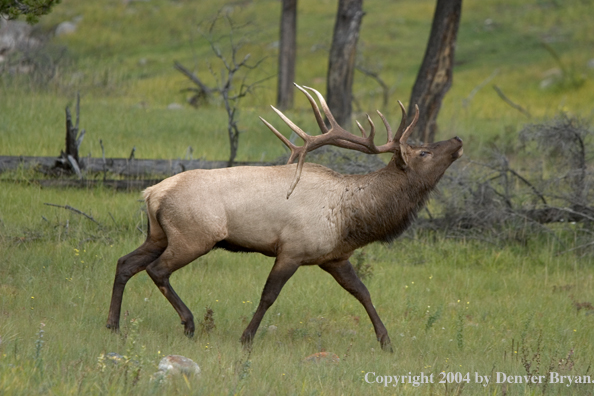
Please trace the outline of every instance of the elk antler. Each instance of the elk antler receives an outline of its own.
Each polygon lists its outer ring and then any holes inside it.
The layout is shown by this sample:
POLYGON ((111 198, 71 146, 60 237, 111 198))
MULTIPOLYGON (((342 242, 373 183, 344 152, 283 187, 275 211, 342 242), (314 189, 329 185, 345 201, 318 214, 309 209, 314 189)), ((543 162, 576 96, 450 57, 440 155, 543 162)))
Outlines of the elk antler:
POLYGON ((300 178, 306 153, 325 145, 332 145, 369 154, 376 154, 390 152, 396 153, 401 151, 414 127, 418 119, 419 110, 417 105, 415 116, 410 125, 405 128, 406 118, 406 112, 403 104, 399 101, 402 113, 402 120, 394 137, 390 126, 383 114, 377 111, 385 126, 388 136, 387 143, 378 147, 374 145, 375 126, 368 114, 367 119, 370 125, 370 131, 368 135, 359 122, 357 124, 363 136, 355 136, 338 125, 321 93, 311 87, 304 87, 294 84, 297 88, 305 94, 310 103, 322 134, 313 136, 306 133, 296 125, 280 111, 271 105, 271 107, 288 126, 305 141, 303 146, 296 146, 264 119, 260 117, 263 123, 292 151, 287 164, 291 164, 298 157, 296 173, 287 194, 287 199, 290 197, 300 178), (330 130, 325 124, 318 106, 313 98, 306 89, 315 93, 330 124, 330 130))

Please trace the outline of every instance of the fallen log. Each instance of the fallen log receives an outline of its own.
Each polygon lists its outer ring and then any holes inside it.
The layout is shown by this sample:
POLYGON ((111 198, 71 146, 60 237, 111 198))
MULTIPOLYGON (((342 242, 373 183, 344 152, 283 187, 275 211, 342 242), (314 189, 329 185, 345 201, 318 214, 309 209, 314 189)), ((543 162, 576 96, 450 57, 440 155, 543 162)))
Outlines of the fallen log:
POLYGON ((162 181, 164 179, 136 179, 118 180, 110 179, 106 180, 88 179, 42 179, 30 181, 43 187, 68 188, 93 188, 98 186, 102 186, 114 189, 118 191, 134 191, 143 190, 162 181))
POLYGON ((572 208, 547 206, 547 207, 525 210, 522 209, 513 211, 501 212, 498 216, 476 215, 447 216, 436 218, 421 218, 417 220, 416 226, 422 229, 436 230, 439 229, 457 229, 461 230, 480 229, 490 229, 493 227, 505 227, 505 224, 511 224, 515 222, 517 224, 518 220, 523 223, 547 224, 556 223, 594 223, 594 207, 580 206, 576 206, 572 208))
MULTIPOLYGON (((159 175, 164 176, 170 176, 187 170, 198 169, 210 169, 223 168, 227 166, 227 161, 209 161, 201 159, 192 160, 172 159, 174 160, 110 158, 105 159, 101 158, 83 157, 79 161, 84 173, 107 173, 129 177, 146 177, 159 175)), ((41 170, 48 170, 54 167, 59 160, 57 157, 13 156, 0 156, 0 172, 4 172, 22 167, 29 168, 37 168, 41 170)), ((235 166, 268 166, 274 164, 267 162, 234 162, 235 166)))
POLYGON ((586 221, 590 222, 594 221, 594 208, 583 206, 576 206, 572 208, 556 207, 549 207, 525 211, 523 214, 528 218, 533 221, 543 224, 557 222, 579 222, 586 221))

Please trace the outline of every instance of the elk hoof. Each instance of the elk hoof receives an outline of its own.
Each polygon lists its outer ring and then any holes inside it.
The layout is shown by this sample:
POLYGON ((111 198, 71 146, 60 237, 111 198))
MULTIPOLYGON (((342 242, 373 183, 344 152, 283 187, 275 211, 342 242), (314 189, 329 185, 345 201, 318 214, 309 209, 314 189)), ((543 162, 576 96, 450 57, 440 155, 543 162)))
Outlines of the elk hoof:
POLYGON ((393 353, 393 349, 391 345, 391 342, 389 336, 386 335, 382 337, 379 339, 382 350, 386 352, 393 353))
POLYGON ((188 338, 192 338, 194 335, 195 331, 195 327, 193 321, 187 321, 189 322, 182 321, 181 324, 184 325, 184 333, 188 338))
POLYGON ((240 340, 242 344, 245 349, 250 349, 252 345, 253 341, 253 335, 244 333, 241 338, 240 340))
POLYGON ((106 323, 106 328, 111 330, 112 332, 117 333, 119 330, 119 325, 117 324, 106 323))

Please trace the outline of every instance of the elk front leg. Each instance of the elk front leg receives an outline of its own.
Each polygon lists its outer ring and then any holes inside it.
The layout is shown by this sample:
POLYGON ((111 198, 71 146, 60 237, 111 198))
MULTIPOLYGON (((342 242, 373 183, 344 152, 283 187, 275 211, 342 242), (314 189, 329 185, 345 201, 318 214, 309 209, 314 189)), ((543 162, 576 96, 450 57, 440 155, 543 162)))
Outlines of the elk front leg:
POLYGON ((258 307, 252 319, 247 327, 242 334, 241 341, 244 347, 249 347, 251 344, 263 317, 267 310, 275 301, 284 285, 296 271, 299 267, 299 263, 288 260, 284 260, 278 257, 266 281, 258 307))
POLYGON ((146 269, 146 267, 160 256, 165 249, 149 239, 147 239, 139 248, 118 260, 114 282, 108 318, 106 327, 115 331, 119 330, 119 325, 122 301, 124 290, 127 283, 132 276, 146 269))
POLYGON ((369 291, 356 274, 351 264, 347 259, 343 261, 327 263, 319 266, 324 270, 333 276, 336 281, 346 290, 356 298, 364 307, 374 327, 377 338, 383 350, 393 352, 390 339, 387 331, 372 303, 369 291))

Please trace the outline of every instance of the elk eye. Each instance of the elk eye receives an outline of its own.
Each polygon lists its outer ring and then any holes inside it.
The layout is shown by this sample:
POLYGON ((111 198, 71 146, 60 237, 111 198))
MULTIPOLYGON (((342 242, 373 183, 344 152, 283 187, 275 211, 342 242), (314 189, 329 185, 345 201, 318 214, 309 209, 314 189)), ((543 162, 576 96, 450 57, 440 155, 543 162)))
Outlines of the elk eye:
POLYGON ((419 155, 422 157, 423 157, 429 154, 429 152, 425 151, 421 151, 419 155))

